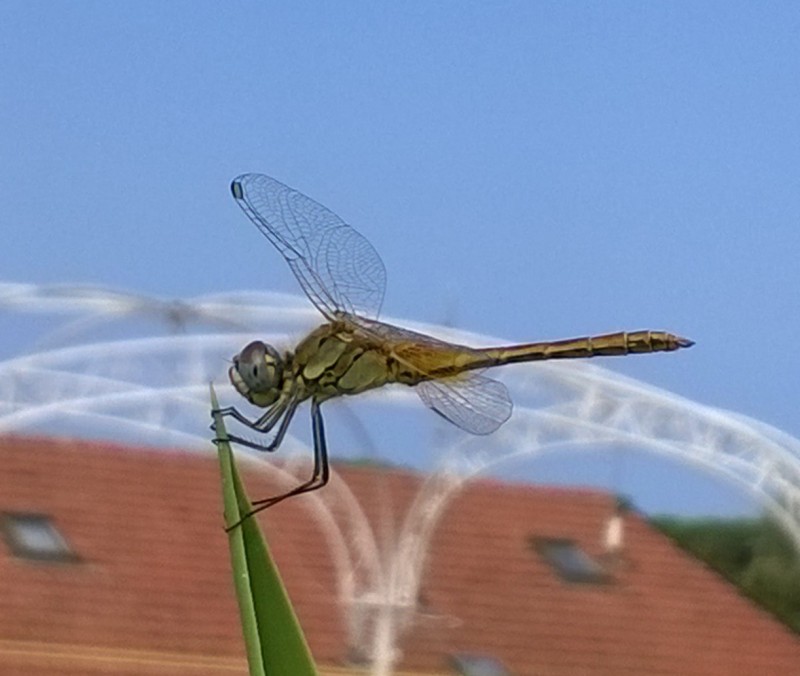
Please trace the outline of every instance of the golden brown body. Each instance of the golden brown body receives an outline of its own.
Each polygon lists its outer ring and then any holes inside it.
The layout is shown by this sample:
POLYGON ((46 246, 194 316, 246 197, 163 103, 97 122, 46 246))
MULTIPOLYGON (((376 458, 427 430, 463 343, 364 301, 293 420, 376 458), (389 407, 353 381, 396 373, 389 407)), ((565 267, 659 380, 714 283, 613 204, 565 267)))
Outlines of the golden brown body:
POLYGON ((328 321, 307 335, 293 350, 281 353, 261 341, 251 342, 234 359, 228 375, 237 391, 254 405, 267 409, 261 417, 253 421, 231 406, 221 412, 260 434, 276 430, 269 445, 230 435, 232 439, 263 452, 277 450, 300 403, 310 399, 315 466, 311 478, 285 494, 255 502, 255 512, 295 495, 319 488, 328 481, 328 462, 321 403, 336 396, 358 394, 393 382, 415 387, 424 404, 465 431, 489 435, 510 417, 513 403, 504 385, 478 373, 484 369, 518 362, 610 356, 673 350, 693 344, 688 340, 660 331, 621 332, 590 337, 489 348, 472 348, 450 343, 377 321, 385 289, 386 273, 379 255, 367 240, 328 209, 295 190, 265 175, 244 173, 231 183, 232 195, 245 214, 283 256, 309 299, 328 321))
MULTIPOLYGON (((612 356, 674 350, 691 345, 690 341, 662 331, 620 332, 589 337, 497 347, 475 348, 452 344, 377 322, 371 322, 372 327, 381 327, 382 336, 349 320, 322 324, 302 340, 293 352, 287 351, 283 356, 283 380, 278 388, 281 392, 291 392, 301 401, 311 397, 321 402, 336 396, 357 394, 391 383, 415 386, 424 381, 457 377, 465 372, 520 362, 612 356), (394 332, 399 336, 394 340, 384 338, 394 332)), ((253 403, 265 407, 275 402, 273 383, 264 392, 245 385, 232 369, 231 378, 237 389, 253 403)))

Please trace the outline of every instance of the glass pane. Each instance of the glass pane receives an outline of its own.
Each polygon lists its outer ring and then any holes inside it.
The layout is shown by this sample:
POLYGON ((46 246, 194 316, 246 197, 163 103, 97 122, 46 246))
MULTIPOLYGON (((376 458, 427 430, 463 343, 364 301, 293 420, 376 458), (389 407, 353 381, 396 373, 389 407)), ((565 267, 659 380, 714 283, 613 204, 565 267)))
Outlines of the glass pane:
POLYGON ((498 659, 488 656, 478 655, 458 654, 451 657, 454 666, 460 676, 510 676, 508 672, 498 659))
POLYGON ((2 529, 9 547, 17 556, 34 559, 65 560, 76 558, 65 539, 59 532, 49 516, 36 514, 19 514, 7 513, 2 516, 2 529))
POLYGON ((565 539, 535 539, 534 546, 550 565, 566 580, 576 582, 607 582, 608 576, 605 568, 591 557, 574 541, 565 539))

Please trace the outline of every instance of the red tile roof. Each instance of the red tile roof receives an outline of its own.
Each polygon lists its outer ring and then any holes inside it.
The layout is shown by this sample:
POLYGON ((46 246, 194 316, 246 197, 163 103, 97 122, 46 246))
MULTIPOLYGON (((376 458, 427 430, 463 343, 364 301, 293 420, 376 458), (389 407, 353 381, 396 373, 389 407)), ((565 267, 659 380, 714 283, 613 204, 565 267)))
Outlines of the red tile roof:
MULTIPOLYGON (((402 668, 417 673, 450 673, 446 656, 455 653, 481 653, 497 657, 517 676, 656 674, 800 674, 800 639, 738 593, 736 589, 676 547, 634 513, 625 517, 625 558, 608 585, 577 584, 563 581, 529 544, 532 537, 570 538, 595 557, 602 557, 602 527, 613 510, 613 497, 601 491, 524 486, 482 479, 471 483, 449 504, 433 536, 413 623, 400 642, 402 668)), ((107 443, 7 437, 0 440, 0 511, 48 513, 82 559, 80 564, 32 562, 17 558, 0 541, 0 674, 197 674, 246 673, 222 519, 216 458, 212 455, 129 448, 107 443)), ((327 528, 308 507, 310 498, 299 498, 267 511, 261 522, 317 661, 324 665, 347 665, 349 614, 339 595, 342 585, 327 528)), ((413 472, 337 465, 338 477, 355 495, 381 541, 388 513, 398 526, 424 480, 413 472)), ((247 470, 244 479, 253 498, 275 493, 266 473, 247 470)))

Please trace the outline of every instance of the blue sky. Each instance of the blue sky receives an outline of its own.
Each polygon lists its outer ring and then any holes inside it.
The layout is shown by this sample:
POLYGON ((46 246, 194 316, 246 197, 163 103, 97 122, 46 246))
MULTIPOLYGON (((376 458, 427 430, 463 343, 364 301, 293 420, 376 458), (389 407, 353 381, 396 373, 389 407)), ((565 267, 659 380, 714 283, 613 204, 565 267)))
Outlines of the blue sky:
POLYGON ((679 354, 631 358, 605 365, 706 404, 733 409, 798 435, 800 237, 800 5, 791 2, 381 3, 4 2, 0 8, 0 220, 4 235, 0 258, 3 281, 92 282, 171 297, 246 288, 298 291, 284 263, 240 213, 227 191, 230 178, 247 170, 270 174, 329 206, 368 237, 382 255, 389 275, 384 314, 455 325, 517 342, 623 329, 664 328, 692 337, 698 345, 679 354))

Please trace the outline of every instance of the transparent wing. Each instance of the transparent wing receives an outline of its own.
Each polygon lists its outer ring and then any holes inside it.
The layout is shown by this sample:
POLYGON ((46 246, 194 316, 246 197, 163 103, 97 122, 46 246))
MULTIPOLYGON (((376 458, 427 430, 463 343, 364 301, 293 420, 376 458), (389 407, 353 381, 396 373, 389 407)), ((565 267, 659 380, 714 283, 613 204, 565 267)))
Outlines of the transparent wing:
POLYGON ((411 345, 426 346, 448 350, 454 350, 478 353, 478 351, 466 346, 449 342, 426 334, 377 320, 354 316, 345 318, 358 328, 376 338, 393 343, 407 343, 411 345))
POLYGON ((435 373, 455 361, 461 362, 472 353, 479 360, 482 356, 480 351, 445 341, 420 333, 375 320, 371 320, 360 317, 349 317, 348 319, 362 330, 391 345, 393 353, 434 378, 420 383, 415 389, 424 404, 449 421, 468 432, 481 435, 490 434, 507 421, 511 414, 513 406, 508 390, 502 383, 476 372, 467 372, 454 377, 436 378, 435 373))
POLYGON ((478 374, 471 374, 454 379, 424 381, 415 388, 423 402, 441 416, 464 430, 474 434, 485 435, 492 433, 510 417, 513 405, 506 387, 500 382, 478 374))
POLYGON ((328 209, 301 193, 267 176, 258 174, 243 174, 232 181, 231 190, 237 203, 248 217, 281 253, 312 303, 329 319, 335 319, 342 312, 376 318, 383 301, 386 282, 386 273, 382 260, 368 240, 328 209))

